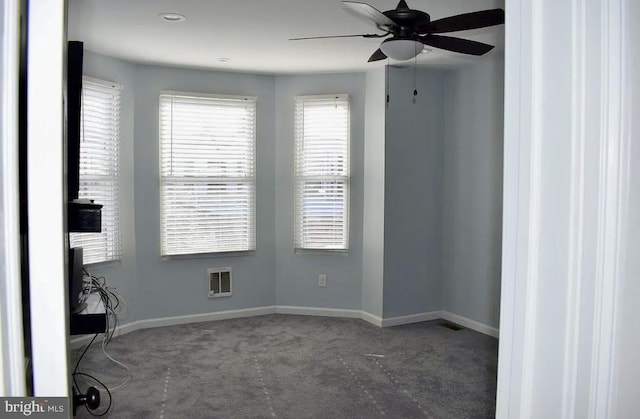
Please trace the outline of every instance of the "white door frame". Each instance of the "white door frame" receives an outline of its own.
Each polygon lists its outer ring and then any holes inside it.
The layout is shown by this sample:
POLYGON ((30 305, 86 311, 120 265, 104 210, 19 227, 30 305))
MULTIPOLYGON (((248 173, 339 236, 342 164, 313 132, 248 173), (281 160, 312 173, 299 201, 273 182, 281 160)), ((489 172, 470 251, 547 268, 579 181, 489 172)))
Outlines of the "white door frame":
MULTIPOLYGON (((64 81, 66 41, 66 2, 62 0, 30 0, 28 10, 28 95, 27 158, 28 192, 30 296, 33 390, 36 396, 69 396, 68 309, 66 299, 64 195, 64 81)), ((22 396, 26 394, 21 295, 19 224, 18 149, 18 80, 20 25, 19 1, 3 1, 2 86, 2 120, 1 157, 2 188, 1 237, 3 241, 0 270, 4 278, 0 285, 0 395, 22 396)))
POLYGON ((0 396, 22 396, 26 394, 25 382, 22 319, 20 249, 19 215, 18 124, 18 82, 19 76, 20 20, 19 1, 3 1, 2 6, 2 79, 1 84, 2 98, 0 126, 2 130, 0 142, 0 192, 0 238, 1 242, 0 267, 0 292, 0 396))
POLYGON ((63 96, 66 64, 66 2, 62 0, 29 0, 28 17, 28 98, 27 151, 28 191, 30 295, 34 395, 39 396, 58 397, 68 397, 70 390, 68 319, 65 244, 64 161, 64 100, 63 96))
POLYGON ((504 195, 502 286, 497 407, 496 417, 503 419, 552 417, 573 418, 610 418, 615 410, 615 355, 616 307, 620 299, 620 283, 625 280, 624 266, 631 135, 625 126, 631 116, 628 101, 628 86, 639 77, 630 71, 629 51, 637 46, 637 40, 632 39, 625 19, 632 0, 509 0, 506 11, 504 195))

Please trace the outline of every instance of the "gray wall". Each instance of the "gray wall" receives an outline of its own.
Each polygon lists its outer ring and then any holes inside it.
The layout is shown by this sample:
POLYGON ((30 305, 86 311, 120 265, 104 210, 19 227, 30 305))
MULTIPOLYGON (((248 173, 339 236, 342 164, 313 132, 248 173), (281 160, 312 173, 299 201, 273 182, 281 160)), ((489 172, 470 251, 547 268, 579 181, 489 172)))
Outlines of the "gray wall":
POLYGON ((365 79, 363 74, 338 74, 314 76, 266 76, 212 72, 130 64, 87 51, 85 59, 85 72, 88 76, 123 83, 122 135, 123 223, 124 256, 121 264, 91 265, 92 273, 106 276, 130 302, 131 310, 130 320, 193 314, 272 305, 276 303, 283 305, 353 309, 361 309, 362 254, 363 168, 365 79), (255 255, 223 258, 219 257, 161 260, 159 253, 158 96, 162 90, 254 95, 258 97, 257 122, 257 250, 255 255), (348 254, 293 254, 293 96, 303 94, 337 93, 348 93, 351 98, 351 203, 350 248, 348 254), (222 299, 208 299, 206 292, 206 268, 230 265, 234 273, 234 296, 222 299), (327 288, 317 288, 317 276, 320 272, 327 275, 327 288))
POLYGON ((128 303, 129 313, 125 321, 137 320, 145 317, 138 296, 139 278, 136 271, 136 243, 134 223, 135 210, 134 205, 135 194, 134 181, 134 130, 135 116, 134 112, 135 102, 135 66, 130 63, 93 53, 85 50, 83 72, 87 76, 107 81, 120 83, 122 87, 120 125, 120 157, 121 161, 120 170, 121 235, 123 255, 120 263, 112 263, 92 265, 88 268, 91 273, 97 276, 103 276, 124 296, 128 303))
POLYGON ((363 170, 365 79, 364 74, 327 74, 303 76, 277 76, 276 81, 276 135, 277 139, 276 166, 276 237, 277 254, 276 271, 276 301, 278 305, 349 309, 361 309, 362 257, 363 170), (294 134, 294 96, 299 95, 345 93, 350 95, 351 119, 351 173, 349 250, 347 254, 306 253, 297 255, 293 250, 294 228, 293 222, 294 214, 294 134), (327 288, 317 287, 318 277, 321 273, 327 275, 327 288))
POLYGON ((389 90, 390 100, 386 115, 385 172, 384 283, 384 318, 434 311, 441 309, 442 235, 443 142, 444 90, 445 73, 434 70, 417 70, 417 88, 419 93, 414 102, 414 68, 390 68, 389 74, 389 90))
POLYGON ((121 118, 122 182, 122 211, 123 257, 121 263, 89 266, 92 273, 105 276, 129 302, 130 315, 124 321, 274 305, 275 299, 274 189, 275 136, 274 77, 263 76, 209 72, 129 64, 115 59, 86 51, 84 69, 87 76, 123 83, 123 97, 121 118), (158 152, 158 94, 163 90, 248 95, 257 96, 257 249, 255 254, 244 256, 160 260, 158 152), (228 298, 208 299, 206 274, 207 267, 228 267, 233 268, 234 282, 234 295, 228 298))
POLYGON ((363 220, 363 252, 362 275, 362 310, 381 318, 383 314, 384 236, 384 224, 385 210, 384 206, 385 188, 385 114, 386 110, 385 99, 385 92, 386 73, 384 68, 366 72, 365 134, 364 157, 364 197, 363 220))
POLYGON ((443 235, 443 309, 494 327, 499 326, 502 204, 504 61, 499 60, 485 60, 473 65, 450 73, 446 79, 445 94, 444 200, 443 235))
POLYGON ((136 67, 135 104, 135 227, 137 242, 137 269, 141 308, 148 318, 199 313, 273 305, 275 301, 274 286, 275 265, 274 226, 274 184, 275 140, 274 78, 266 76, 201 71, 140 65, 136 67), (256 231, 257 249, 254 255, 232 257, 214 257, 164 260, 160 259, 159 170, 158 121, 159 94, 163 90, 257 96, 257 200, 256 231), (228 298, 208 299, 207 267, 231 267, 233 271, 233 295, 228 298))
POLYGON ((444 309, 496 327, 499 299, 501 147, 502 83, 502 63, 483 62, 453 73, 420 69, 416 77, 419 94, 413 103, 413 69, 391 68, 389 83, 391 102, 385 111, 385 73, 383 68, 363 74, 334 74, 299 76, 267 76, 190 70, 132 64, 86 51, 85 72, 88 76, 123 83, 122 135, 122 213, 124 254, 121 263, 90 267, 93 274, 105 276, 129 301, 130 315, 124 321, 275 305, 364 310, 376 316, 387 318, 444 309), (254 255, 161 260, 159 252, 158 96, 162 90, 254 95, 258 97, 257 122, 257 250, 254 255), (295 95, 345 93, 351 96, 351 202, 350 251, 346 254, 295 254, 293 250, 293 107, 295 95), (234 269, 234 296, 222 299, 207 299, 206 268, 228 266, 234 269), (327 274, 327 288, 316 286, 319 273, 327 274))

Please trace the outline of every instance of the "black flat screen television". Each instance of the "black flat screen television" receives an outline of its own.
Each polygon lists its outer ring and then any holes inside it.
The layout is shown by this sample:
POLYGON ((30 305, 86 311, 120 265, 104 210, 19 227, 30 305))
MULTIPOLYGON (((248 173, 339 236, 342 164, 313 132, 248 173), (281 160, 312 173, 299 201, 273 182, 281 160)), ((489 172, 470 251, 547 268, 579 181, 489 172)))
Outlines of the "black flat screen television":
POLYGON ((101 211, 102 205, 94 203, 93 200, 80 202, 73 202, 79 198, 80 182, 80 153, 82 128, 81 124, 83 73, 83 42, 77 41, 69 41, 67 51, 67 104, 66 108, 67 118, 66 157, 68 211, 68 232, 101 232, 101 211))
POLYGON ((67 60, 67 195, 69 202, 78 198, 79 188, 80 152, 81 114, 82 92, 83 58, 83 42, 77 41, 68 41, 67 60))

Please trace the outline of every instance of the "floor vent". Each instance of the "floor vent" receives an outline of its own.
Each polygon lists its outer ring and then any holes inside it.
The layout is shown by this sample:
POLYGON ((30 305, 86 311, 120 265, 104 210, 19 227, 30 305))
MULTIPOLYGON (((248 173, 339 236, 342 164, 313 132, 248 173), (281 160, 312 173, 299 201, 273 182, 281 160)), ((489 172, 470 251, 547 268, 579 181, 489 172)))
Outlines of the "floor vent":
POLYGON ((439 325, 444 327, 455 331, 462 330, 463 328, 463 327, 451 322, 447 321, 441 321, 439 324, 439 325))
POLYGON ((212 268, 207 270, 209 286, 209 292, 208 294, 210 298, 217 297, 224 297, 232 295, 232 275, 231 268, 212 268))

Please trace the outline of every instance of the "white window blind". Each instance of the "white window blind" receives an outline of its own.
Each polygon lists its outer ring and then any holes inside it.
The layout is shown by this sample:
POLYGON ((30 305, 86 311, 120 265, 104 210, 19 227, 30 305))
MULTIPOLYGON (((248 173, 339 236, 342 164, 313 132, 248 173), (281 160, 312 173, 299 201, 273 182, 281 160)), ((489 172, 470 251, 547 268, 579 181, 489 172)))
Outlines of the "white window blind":
POLYGON ((121 85, 83 77, 81 116, 80 173, 79 198, 89 198, 102 205, 102 227, 100 233, 70 233, 70 246, 83 248, 83 260, 85 264, 117 260, 121 258, 119 168, 121 85))
POLYGON ((256 97, 216 96, 163 92, 160 96, 161 190, 161 255, 174 255, 255 250, 255 141, 256 97))
POLYGON ((325 96, 297 96, 295 102, 295 237, 294 244, 296 249, 344 251, 348 250, 350 169, 349 160, 350 138, 350 122, 349 99, 348 95, 329 95, 325 96))

